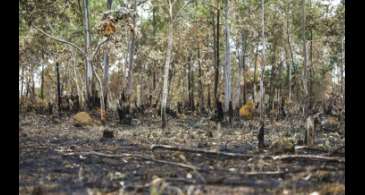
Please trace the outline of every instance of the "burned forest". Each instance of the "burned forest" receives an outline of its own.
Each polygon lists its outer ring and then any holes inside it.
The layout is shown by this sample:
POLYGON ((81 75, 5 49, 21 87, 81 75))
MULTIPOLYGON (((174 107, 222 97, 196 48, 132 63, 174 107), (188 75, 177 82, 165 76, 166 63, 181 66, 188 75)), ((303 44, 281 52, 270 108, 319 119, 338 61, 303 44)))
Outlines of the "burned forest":
POLYGON ((172 194, 187 195, 210 194, 307 194, 315 195, 345 194, 345 0, 21 0, 19 7, 19 194, 117 194, 149 194, 153 195, 172 194))

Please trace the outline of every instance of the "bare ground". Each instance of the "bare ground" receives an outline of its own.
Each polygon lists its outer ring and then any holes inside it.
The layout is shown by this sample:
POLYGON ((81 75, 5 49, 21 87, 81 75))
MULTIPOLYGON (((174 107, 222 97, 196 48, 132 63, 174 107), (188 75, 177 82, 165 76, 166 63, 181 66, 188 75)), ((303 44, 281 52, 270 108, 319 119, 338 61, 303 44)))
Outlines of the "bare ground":
MULTIPOLYGON (((319 156, 344 159, 338 162, 325 160, 293 158, 279 160, 263 156, 275 156, 269 148, 263 151, 257 151, 257 129, 254 122, 244 123, 237 121, 231 126, 222 125, 221 130, 217 130, 216 124, 202 117, 190 116, 181 116, 177 119, 170 119, 167 130, 161 130, 159 119, 148 118, 140 119, 141 124, 134 126, 127 126, 119 125, 117 120, 111 120, 105 128, 115 131, 113 140, 101 138, 103 129, 97 125, 86 127, 74 127, 70 116, 50 116, 27 113, 18 115, 20 119, 19 130, 19 194, 308 194, 316 191, 322 194, 345 194, 345 173, 344 150, 333 154, 334 149, 340 146, 344 146, 344 136, 336 132, 317 131, 316 149, 296 149, 296 154, 310 154, 319 156), (244 154, 251 156, 247 158, 231 158, 221 155, 163 150, 151 150, 151 144, 164 144, 220 152, 228 152, 244 154), (122 155, 122 157, 108 156, 109 155, 122 155)), ((291 137, 297 141, 303 138, 303 129, 293 121, 281 121, 267 125, 266 138, 268 145, 283 137, 291 137)))

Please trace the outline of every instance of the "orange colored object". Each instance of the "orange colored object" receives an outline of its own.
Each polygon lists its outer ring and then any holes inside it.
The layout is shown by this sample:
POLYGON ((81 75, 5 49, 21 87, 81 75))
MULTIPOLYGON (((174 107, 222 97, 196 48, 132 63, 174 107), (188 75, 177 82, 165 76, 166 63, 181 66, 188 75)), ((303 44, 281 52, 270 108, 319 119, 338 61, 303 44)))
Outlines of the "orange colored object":
POLYGON ((253 118, 253 114, 254 104, 252 101, 248 101, 245 105, 241 107, 239 111, 240 117, 246 120, 251 120, 253 118))

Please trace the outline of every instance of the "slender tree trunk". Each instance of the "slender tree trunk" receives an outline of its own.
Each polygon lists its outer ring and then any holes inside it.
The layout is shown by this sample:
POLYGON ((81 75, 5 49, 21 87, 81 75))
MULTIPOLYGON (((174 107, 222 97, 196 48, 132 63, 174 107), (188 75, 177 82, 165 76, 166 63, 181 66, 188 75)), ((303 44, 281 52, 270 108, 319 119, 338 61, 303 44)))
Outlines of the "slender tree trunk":
POLYGON ((20 80, 21 78, 20 92, 20 97, 24 96, 23 95, 24 81, 24 66, 21 66, 21 73, 20 80))
MULTIPOLYGON (((215 38, 215 57, 216 62, 215 71, 214 89, 214 94, 215 102, 218 102, 219 100, 218 94, 219 78, 219 66, 220 62, 219 53, 219 40, 220 34, 219 36, 220 28, 220 2, 219 0, 217 2, 217 9, 216 22, 216 26, 215 31, 216 29, 215 38)), ((218 109, 217 107, 216 109, 218 109)))
POLYGON ((311 28, 310 33, 310 46, 309 57, 310 61, 309 66, 309 95, 308 93, 309 99, 309 110, 312 110, 313 106, 313 77, 314 73, 313 58, 313 33, 311 28))
POLYGON ((292 84, 291 84, 292 82, 291 73, 292 75, 291 66, 294 66, 294 60, 292 48, 290 38, 290 30, 289 15, 290 7, 288 7, 288 10, 286 16, 286 29, 287 39, 289 50, 290 55, 291 59, 291 63, 286 64, 288 65, 288 101, 291 102, 292 96, 292 87, 291 89, 292 84))
MULTIPOLYGON (((79 101, 79 105, 81 105, 81 110, 84 106, 83 104, 84 102, 84 96, 82 92, 83 91, 79 83, 79 74, 77 70, 77 65, 76 54, 74 51, 72 55, 73 63, 73 67, 74 79, 78 95, 79 101)), ((82 82, 81 80, 80 78, 80 82, 82 82)))
POLYGON ((224 105, 225 111, 226 113, 229 109, 229 104, 232 100, 231 80, 231 59, 230 52, 229 35, 228 16, 228 0, 225 0, 225 41, 226 45, 225 60, 225 65, 224 69, 225 75, 225 96, 224 105))
POLYGON ((40 97, 43 101, 44 97, 44 65, 42 62, 41 67, 41 86, 40 93, 40 97))
POLYGON ((345 78, 344 80, 345 74, 344 76, 345 72, 344 70, 345 68, 345 37, 343 37, 341 47, 342 45, 342 58, 341 75, 341 93, 343 97, 342 96, 342 101, 343 101, 342 105, 345 105, 345 78))
POLYGON ((88 0, 83 0, 83 27, 84 31, 85 47, 85 55, 86 53, 85 62, 85 75, 86 95, 86 103, 88 108, 91 109, 92 105, 91 104, 91 97, 93 96, 92 92, 93 86, 93 73, 90 54, 89 55, 90 49, 91 39, 90 35, 89 26, 89 13, 88 0))
POLYGON ((57 85, 57 100, 58 110, 60 114, 62 110, 61 105, 62 101, 61 90, 60 77, 59 68, 59 64, 60 63, 56 62, 56 69, 57 85))
POLYGON ((264 111, 264 94, 265 94, 263 81, 264 81, 265 62, 265 37, 264 33, 265 31, 264 13, 264 0, 261 0, 262 12, 262 32, 261 36, 262 40, 262 47, 263 45, 262 52, 261 68, 260 85, 260 120, 263 125, 264 119, 263 113, 264 111))
MULTIPOLYGON (((283 67, 285 64, 285 57, 284 52, 286 51, 281 50, 279 56, 280 61, 278 65, 277 79, 282 78, 282 73, 283 67)), ((281 113, 280 110, 282 108, 281 104, 282 92, 282 83, 283 82, 279 81, 279 85, 277 91, 278 91, 277 106, 277 115, 276 119, 278 120, 279 113, 281 113)))
POLYGON ((173 47, 173 26, 172 9, 172 5, 170 1, 169 3, 169 15, 168 34, 168 43, 166 55, 166 61, 164 66, 163 83, 162 94, 161 107, 162 127, 164 129, 166 128, 167 124, 166 106, 168 94, 168 87, 169 83, 168 82, 169 74, 169 70, 171 58, 171 55, 173 47))
POLYGON ((30 97, 29 96, 30 88, 30 75, 31 77, 30 68, 31 65, 28 66, 27 75, 26 90, 26 98, 30 97))
POLYGON ((32 102, 34 102, 36 97, 35 86, 35 82, 33 68, 32 70, 32 78, 31 76, 32 84, 32 102))
MULTIPOLYGON (((126 92, 128 100, 130 101, 130 97, 132 93, 133 85, 133 67, 135 47, 135 33, 134 28, 130 33, 130 38, 128 42, 128 55, 129 59, 128 64, 128 75, 127 88, 126 92)), ((132 19, 133 27, 137 26, 136 25, 136 15, 133 15, 132 19)), ((133 0, 133 10, 136 10, 136 6, 137 4, 136 0, 133 0)))
MULTIPOLYGON (((217 73, 217 55, 216 57, 217 49, 217 44, 216 38, 217 40, 216 29, 216 21, 215 17, 216 17, 215 11, 217 11, 213 8, 211 12, 212 16, 212 21, 213 39, 213 57, 212 66, 213 66, 215 71, 214 76, 214 82, 213 86, 214 88, 213 90, 214 102, 216 102, 216 94, 214 94, 215 92, 215 86, 216 82, 215 77, 217 73)), ((210 104, 210 94, 207 96, 209 96, 208 103, 209 109, 211 109, 210 104)), ((208 88, 208 93, 210 93, 210 84, 208 88)))
MULTIPOLYGON (((257 80, 257 74, 258 58, 258 52, 255 53, 254 66, 254 73, 253 84, 253 88, 252 93, 253 101, 256 102, 256 96, 257 88, 256 84, 257 80)), ((258 48, 258 47, 259 46, 255 47, 258 48)))
POLYGON ((104 125, 106 121, 106 117, 105 110, 106 112, 105 106, 104 91, 103 87, 103 83, 101 79, 98 75, 95 69, 96 68, 93 68, 93 72, 98 82, 100 89, 100 113, 101 123, 104 125))
POLYGON ((246 101, 245 84, 245 59, 244 36, 243 32, 241 32, 240 35, 240 44, 239 63, 239 75, 238 79, 239 87, 238 92, 239 102, 239 106, 242 106, 246 101))
POLYGON ((199 75, 199 82, 200 98, 200 113, 204 113, 205 112, 204 103, 204 97, 203 80, 203 76, 200 60, 200 50, 198 45, 197 52, 198 61, 199 75))
POLYGON ((104 54, 104 59, 103 61, 104 67, 103 84, 102 82, 103 86, 103 90, 105 102, 104 101, 105 107, 106 109, 108 104, 107 105, 108 90, 109 74, 109 50, 107 47, 104 54))
MULTIPOLYGON (((108 106, 107 102, 108 98, 108 91, 109 73, 109 49, 107 45, 106 46, 104 52, 104 70, 103 83, 104 95, 105 103, 104 101, 105 106, 106 110, 108 106)), ((113 0, 107 0, 107 9, 110 10, 111 10, 111 8, 113 0)))
POLYGON ((188 85, 189 107, 190 110, 193 111, 195 110, 194 91, 194 73, 192 69, 192 64, 193 62, 192 55, 189 51, 188 64, 188 85))
POLYGON ((211 91, 210 86, 210 84, 208 84, 207 87, 208 92, 207 97, 207 102, 209 111, 212 109, 211 104, 211 96, 210 89, 211 91))
MULTIPOLYGON (((314 29, 310 28, 310 40, 309 45, 310 43, 309 54, 309 74, 307 80, 309 80, 309 84, 308 99, 308 110, 311 111, 313 107, 313 76, 314 72, 313 59, 313 30, 314 29)), ((309 6, 311 10, 312 8, 312 2, 313 1, 309 0, 309 6)), ((312 12, 308 13, 311 14, 311 13, 312 12)))
POLYGON ((305 37, 306 30, 305 26, 306 24, 305 5, 305 0, 302 0, 302 29, 303 47, 303 80, 304 98, 304 111, 303 115, 306 117, 307 117, 308 111, 308 94, 307 77, 307 56, 306 39, 306 35, 305 37))
POLYGON ((273 100, 275 95, 275 88, 274 84, 276 75, 276 51, 277 45, 276 41, 273 42, 272 57, 272 66, 270 78, 269 96, 269 106, 268 104, 269 109, 272 108, 273 104, 273 100))

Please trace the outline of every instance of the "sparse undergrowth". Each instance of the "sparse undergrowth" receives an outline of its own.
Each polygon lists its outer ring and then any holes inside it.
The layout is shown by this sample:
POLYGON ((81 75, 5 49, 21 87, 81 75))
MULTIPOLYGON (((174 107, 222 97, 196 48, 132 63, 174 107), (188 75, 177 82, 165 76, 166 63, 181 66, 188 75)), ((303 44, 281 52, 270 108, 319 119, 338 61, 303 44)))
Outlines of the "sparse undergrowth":
MULTIPOLYGON (((151 194, 305 194, 316 191, 322 194, 344 194, 345 173, 344 169, 345 165, 344 161, 338 162, 307 159, 288 159, 276 160, 265 156, 281 155, 271 146, 289 142, 280 140, 292 140, 291 143, 298 143, 303 133, 300 128, 291 126, 288 121, 280 121, 267 126, 265 140, 270 147, 263 151, 258 151, 256 135, 258 130, 255 126, 255 122, 246 123, 236 122, 231 126, 223 125, 218 131, 215 123, 203 118, 187 116, 181 116, 177 119, 170 119, 166 130, 161 130, 159 119, 144 118, 138 126, 123 126, 112 120, 107 126, 74 127, 71 117, 61 117, 30 114, 24 115, 20 114, 19 149, 19 185, 20 194, 26 194, 35 193, 40 191, 52 194, 68 194, 72 193, 85 194, 151 194), (232 158, 222 155, 213 155, 180 151, 173 151, 161 149, 151 151, 151 144, 162 144, 216 152, 225 152, 247 154, 249 158, 232 158), (103 129, 114 130, 114 139, 102 139, 103 129), (110 156, 87 154, 87 152, 96 152, 110 156), (122 155, 117 157, 111 155, 122 155), (176 165, 180 163, 185 166, 176 165)), ((330 132, 318 131, 316 137, 316 145, 308 148, 296 145, 295 154, 308 154, 344 158, 344 154, 342 150, 334 152, 335 147, 344 145, 344 136, 336 132, 330 132)))

